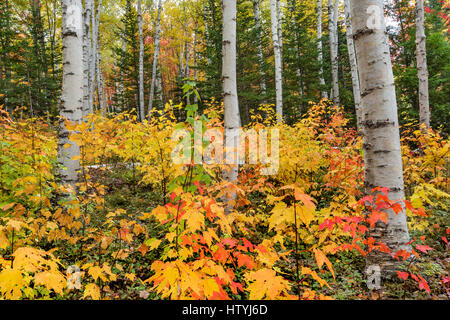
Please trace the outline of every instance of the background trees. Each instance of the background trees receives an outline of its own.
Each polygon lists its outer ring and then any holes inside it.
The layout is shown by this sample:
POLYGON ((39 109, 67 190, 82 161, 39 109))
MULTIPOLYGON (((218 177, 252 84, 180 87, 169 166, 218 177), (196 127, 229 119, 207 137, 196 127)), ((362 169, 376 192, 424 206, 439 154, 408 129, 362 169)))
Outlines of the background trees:
MULTIPOLYGON (((201 111, 210 97, 221 98, 222 42, 222 25, 221 4, 219 0, 199 0, 187 2, 141 0, 142 36, 140 36, 136 0, 109 1, 89 0, 84 2, 85 28, 85 96, 84 109, 112 112, 135 109, 142 118, 141 109, 145 116, 154 105, 161 107, 161 94, 166 100, 183 101, 182 88, 186 79, 195 80, 197 88, 203 98, 198 104, 201 111), (138 71, 142 59, 142 79, 138 71)), ((248 123, 250 114, 262 103, 277 104, 283 103, 283 116, 288 123, 293 123, 309 109, 309 101, 318 101, 334 92, 339 93, 334 99, 355 119, 359 99, 351 39, 345 12, 345 1, 301 1, 285 0, 273 1, 275 18, 271 18, 270 0, 237 0, 237 83, 242 124, 248 123), (272 19, 276 26, 276 37, 282 37, 279 50, 273 46, 272 19), (282 65, 283 80, 277 82, 276 72, 282 65)), ((1 102, 10 111, 20 108, 22 114, 48 115, 49 121, 57 116, 60 92, 62 43, 60 31, 62 10, 55 0, 19 1, 2 1, 0 32, 0 49, 2 77, 0 84, 2 92, 1 102)), ((419 119, 419 79, 415 48, 424 46, 425 41, 416 42, 416 9, 410 1, 386 1, 385 9, 389 19, 388 26, 401 125, 419 119)), ((432 127, 442 127, 447 133, 448 109, 449 50, 444 1, 428 0, 424 5, 424 28, 429 87, 430 122, 432 127)))

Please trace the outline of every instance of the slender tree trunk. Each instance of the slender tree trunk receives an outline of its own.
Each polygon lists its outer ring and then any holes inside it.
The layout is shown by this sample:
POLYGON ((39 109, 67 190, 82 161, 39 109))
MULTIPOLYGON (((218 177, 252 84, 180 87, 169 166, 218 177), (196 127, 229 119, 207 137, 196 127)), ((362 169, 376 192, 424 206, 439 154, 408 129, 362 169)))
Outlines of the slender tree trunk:
POLYGON ((338 73, 339 69, 338 62, 338 43, 337 24, 338 14, 339 0, 328 0, 328 7, 329 19, 328 23, 329 29, 330 51, 331 55, 332 79, 332 100, 335 105, 340 105, 339 88, 339 84, 338 73))
POLYGON ((101 112, 104 112, 104 102, 103 83, 103 76, 101 66, 101 59, 102 61, 100 47, 97 51, 97 89, 98 105, 101 112))
POLYGON ((358 69, 355 52, 351 19, 350 5, 349 0, 345 0, 345 9, 346 29, 346 33, 347 45, 349 54, 349 58, 351 70, 352 82, 354 98, 355 108, 357 119, 357 126, 358 132, 360 132, 362 124, 361 100, 360 85, 358 71, 358 69))
MULTIPOLYGON (((222 77, 222 86, 224 106, 224 123, 225 131, 226 161, 231 167, 228 171, 226 168, 223 172, 223 179, 229 182, 235 183, 238 179, 238 157, 237 150, 239 142, 239 135, 240 119, 237 90, 236 61, 236 0, 222 0, 223 28, 223 45, 222 50, 223 54, 222 77)), ((236 198, 236 192, 232 191, 225 199, 228 203, 236 198)), ((231 211, 231 206, 228 206, 227 213, 231 211)))
POLYGON ((83 117, 87 116, 90 111, 90 82, 91 84, 90 71, 91 43, 91 33, 90 26, 91 16, 92 12, 91 11, 92 7, 91 0, 85 0, 84 19, 84 24, 83 47, 84 69, 84 83, 83 88, 84 92, 83 103, 83 117))
POLYGON ((270 0, 271 12, 271 25, 273 42, 275 62, 275 76, 276 98, 276 112, 278 116, 278 122, 282 121, 283 117, 283 98, 282 75, 281 47, 280 47, 278 30, 279 26, 277 11, 277 4, 276 0, 270 0))
POLYGON ((283 18, 282 3, 280 0, 276 0, 277 14, 277 22, 278 36, 278 40, 280 48, 280 56, 282 68, 283 68, 284 63, 283 54, 283 27, 282 29, 283 23, 283 18))
POLYGON ((325 82, 323 74, 323 57, 322 28, 322 11, 323 9, 322 4, 322 0, 318 0, 317 9, 318 16, 317 21, 317 45, 318 51, 319 73, 319 78, 321 89, 321 97, 323 98, 327 98, 328 100, 328 94, 326 90, 325 89, 325 82))
POLYGON ((153 102, 154 98, 155 86, 157 79, 157 72, 158 60, 160 48, 160 26, 162 7, 162 0, 158 0, 158 10, 156 22, 155 39, 154 50, 154 54, 152 74, 150 91, 148 116, 150 117, 150 113, 153 108, 153 102))
MULTIPOLYGON (((302 76, 301 66, 300 59, 301 52, 300 48, 300 39, 297 27, 297 23, 295 20, 296 4, 296 0, 291 0, 289 3, 289 7, 288 12, 290 12, 290 22, 295 31, 294 30, 295 44, 294 48, 295 52, 295 56, 297 57, 296 69, 296 73, 298 84, 298 91, 301 96, 304 94, 302 76)), ((302 111, 302 107, 300 103, 299 105, 299 114, 298 112, 299 117, 301 117, 302 111)))
POLYGON ((144 89, 144 51, 143 28, 142 7, 141 0, 138 0, 137 5, 138 22, 139 36, 139 103, 140 119, 142 122, 145 118, 145 114, 144 89))
POLYGON ((266 96, 266 83, 264 71, 264 61, 262 45, 262 36, 261 21, 261 17, 260 6, 261 0, 253 0, 253 9, 255 21, 255 26, 257 34, 257 52, 259 68, 260 82, 260 86, 261 92, 264 97, 266 96))
MULTIPOLYGON (((351 0, 351 14, 361 88, 361 104, 363 115, 363 121, 365 168, 365 193, 374 195, 373 189, 377 187, 389 187, 388 196, 391 200, 405 200, 400 139, 395 87, 385 21, 384 17, 382 0, 351 0)), ((376 242, 381 242, 387 245, 394 255, 398 250, 411 250, 408 244, 410 240, 408 231, 406 214, 402 212, 397 214, 391 209, 384 209, 388 216, 387 224, 379 221, 374 228, 369 230, 369 236, 374 238, 376 242)), ((367 256, 367 266, 368 270, 380 267, 382 277, 388 277, 393 275, 399 263, 388 254, 374 251, 367 256)))
MULTIPOLYGON (((194 71, 194 80, 197 88, 198 75, 198 72, 197 67, 198 69, 197 54, 197 21, 195 24, 194 40, 193 47, 194 71)), ((198 98, 196 94, 194 96, 194 104, 198 104, 198 98)))
POLYGON ((419 101, 420 119, 420 123, 426 125, 426 127, 430 127, 430 118, 429 95, 428 70, 427 62, 426 47, 425 21, 424 12, 424 0, 416 0, 416 54, 418 74, 419 84, 419 101))
POLYGON ((82 118, 83 94, 83 29, 82 4, 81 0, 63 0, 62 6, 63 10, 63 23, 62 28, 63 50, 63 75, 62 92, 60 108, 60 114, 61 118, 59 126, 58 139, 58 161, 60 165, 59 174, 61 180, 64 184, 75 185, 78 179, 78 172, 80 168, 80 160, 73 160, 73 157, 79 156, 80 152, 79 146, 75 143, 69 140, 70 131, 66 127, 64 123, 64 119, 76 123, 81 122, 82 118), (65 147, 69 144, 69 148, 65 147))
POLYGON ((160 64, 158 64, 157 72, 157 76, 156 85, 155 83, 157 99, 158 100, 160 109, 163 109, 164 107, 163 89, 162 82, 162 78, 160 64))

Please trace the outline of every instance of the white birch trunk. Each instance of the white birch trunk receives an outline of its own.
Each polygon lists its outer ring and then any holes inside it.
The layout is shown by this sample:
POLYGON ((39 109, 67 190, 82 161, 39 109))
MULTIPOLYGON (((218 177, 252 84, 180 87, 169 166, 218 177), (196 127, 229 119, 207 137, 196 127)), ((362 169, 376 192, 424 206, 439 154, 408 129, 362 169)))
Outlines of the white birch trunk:
POLYGON ((89 97, 90 87, 91 80, 90 75, 91 37, 90 21, 92 12, 91 11, 92 7, 91 0, 85 0, 85 6, 83 19, 84 25, 83 45, 84 73, 84 80, 83 89, 84 93, 83 102, 83 117, 87 116, 90 111, 90 101, 89 97))
POLYGON ((62 4, 63 14, 62 34, 63 44, 63 76, 62 91, 60 109, 60 119, 58 135, 58 150, 59 176, 63 184, 74 186, 78 180, 78 176, 80 167, 80 160, 73 160, 74 157, 80 155, 80 149, 77 144, 69 140, 70 131, 65 127, 64 119, 76 123, 80 123, 82 119, 83 97, 83 16, 82 0, 63 0, 62 4))
POLYGON ((279 41, 278 24, 277 4, 276 0, 270 0, 271 14, 271 26, 273 43, 275 62, 275 76, 276 98, 276 112, 278 116, 278 122, 281 122, 283 118, 283 112, 282 75, 281 47, 279 41))
POLYGON ((142 122, 145 118, 145 114, 144 89, 144 51, 143 28, 142 7, 141 0, 138 0, 137 6, 139 37, 139 105, 140 119, 142 122))
MULTIPOLYGON (((391 200, 405 200, 400 138, 395 87, 389 47, 383 10, 383 0, 350 0, 351 12, 361 89, 361 104, 363 115, 363 121, 365 168, 365 194, 371 194, 374 187, 386 187, 390 189, 388 195, 391 200)), ((388 223, 378 222, 375 228, 369 230, 369 236, 387 245, 394 255, 399 249, 410 250, 406 213, 401 212, 397 214, 391 209, 387 209, 388 223)), ((399 262, 387 254, 374 251, 368 255, 366 260, 368 270, 380 267, 382 277, 388 277, 393 275, 399 262)))
POLYGON ((263 65, 264 63, 263 51, 262 46, 262 40, 261 19, 260 4, 261 0, 253 0, 253 9, 255 21, 255 27, 257 31, 257 44, 258 48, 257 52, 259 68, 260 80, 260 87, 262 95, 266 96, 266 84, 263 65))
MULTIPOLYGON (((197 88, 198 75, 198 72, 197 67, 198 69, 197 54, 197 22, 195 25, 194 39, 193 50, 194 68, 194 80, 197 88)), ((196 94, 194 94, 194 104, 198 104, 198 98, 196 94)))
POLYGON ((332 98, 334 105, 340 105, 338 74, 339 69, 338 64, 338 43, 337 24, 338 14, 339 0, 328 0, 328 7, 329 19, 328 24, 329 30, 330 50, 332 73, 332 98))
POLYGON ((104 110, 104 104, 103 85, 103 76, 101 66, 101 52, 99 48, 97 51, 97 73, 96 71, 97 77, 97 93, 99 109, 103 112, 104 110))
POLYGON ((155 88, 155 85, 157 81, 157 72, 158 60, 160 48, 160 26, 162 7, 162 0, 158 0, 158 10, 156 22, 155 38, 154 51, 154 58, 153 60, 151 84, 149 98, 149 107, 148 114, 150 118, 150 113, 153 108, 153 104, 155 88))
POLYGON ((328 94, 326 90, 324 89, 325 83, 324 77, 323 74, 323 53, 322 32, 323 34, 322 25, 322 11, 323 9, 322 4, 322 0, 318 0, 317 9, 318 18, 317 19, 317 45, 318 51, 319 73, 319 78, 320 84, 322 88, 321 95, 322 98, 327 98, 328 100, 328 94))
POLYGON ((349 54, 349 58, 351 70, 352 82, 354 98, 355 108, 357 119, 357 128, 359 133, 362 125, 361 99, 360 86, 356 57, 354 45, 353 34, 351 19, 350 5, 349 0, 345 0, 344 6, 346 23, 346 33, 347 45, 349 54))
POLYGON ((280 57, 282 68, 283 66, 283 27, 282 29, 283 19, 282 3, 280 0, 276 0, 277 12, 277 22, 278 36, 278 40, 280 48, 280 57))
POLYGON ((163 109, 164 107, 163 91, 162 82, 162 77, 159 63, 158 65, 157 72, 157 80, 155 85, 156 87, 156 93, 159 104, 160 109, 163 109))
POLYGON ((420 123, 430 127, 430 117, 429 94, 428 71, 426 49, 425 19, 424 14, 424 0, 416 0, 416 54, 418 74, 419 86, 419 103, 420 119, 420 123))
MULTIPOLYGON (((226 145, 226 163, 231 165, 230 170, 223 170, 223 176, 224 180, 234 183, 238 181, 238 157, 237 150, 239 142, 239 136, 240 118, 238 102, 237 87, 236 64, 236 0, 222 0, 223 26, 223 45, 222 49, 223 55, 222 78, 222 84, 224 107, 225 147, 226 145)), ((231 192, 225 199, 228 203, 236 198, 236 192, 231 192)), ((228 214, 231 209, 230 204, 226 211, 228 214)))

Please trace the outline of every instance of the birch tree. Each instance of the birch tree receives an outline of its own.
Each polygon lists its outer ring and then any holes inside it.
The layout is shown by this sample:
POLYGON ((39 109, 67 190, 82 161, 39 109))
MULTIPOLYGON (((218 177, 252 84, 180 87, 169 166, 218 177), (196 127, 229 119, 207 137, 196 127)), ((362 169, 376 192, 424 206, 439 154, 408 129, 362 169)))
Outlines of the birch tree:
POLYGON ((90 62, 90 77, 91 81, 90 85, 89 100, 90 113, 94 113, 93 104, 94 97, 96 78, 96 74, 98 58, 98 42, 99 24, 102 7, 102 0, 99 0, 97 10, 95 10, 95 4, 93 0, 91 3, 92 7, 91 8, 92 12, 91 16, 92 24, 92 46, 90 62))
POLYGON ((275 60, 275 78, 276 100, 276 112, 278 116, 278 122, 282 121, 283 113, 283 98, 282 75, 281 47, 280 47, 278 30, 279 26, 277 4, 277 0, 270 0, 271 16, 271 27, 273 43, 274 54, 275 60))
POLYGON ((318 52, 319 74, 319 78, 321 89, 322 87, 321 94, 322 98, 328 98, 328 94, 326 90, 324 89, 325 85, 325 82, 323 74, 323 57, 322 28, 322 0, 318 0, 317 5, 317 46, 318 52))
POLYGON ((91 31, 90 24, 92 11, 92 0, 85 0, 85 6, 83 19, 84 25, 83 43, 84 75, 84 81, 83 88, 84 92, 83 103, 83 117, 90 113, 90 101, 89 97, 91 77, 90 76, 90 71, 91 45, 91 31))
MULTIPOLYGON (((236 68, 236 0, 222 0, 223 27, 222 48, 223 57, 222 72, 222 85, 224 108, 225 143, 226 149, 226 163, 231 166, 229 170, 225 169, 223 172, 223 179, 234 184, 238 179, 238 157, 237 150, 239 142, 239 136, 240 118, 238 102, 236 68)), ((236 193, 232 192, 224 199, 228 202, 236 198, 236 193)), ((229 205, 227 212, 229 212, 230 207, 229 205)))
POLYGON ((355 52, 351 19, 350 5, 349 0, 344 0, 344 4, 346 27, 346 37, 350 63, 352 80, 353 93, 354 97, 355 108, 357 119, 357 128, 359 132, 362 125, 361 100, 360 86, 359 79, 358 70, 355 52))
POLYGON ((62 30, 63 52, 63 75, 62 90, 60 106, 60 120, 58 134, 58 152, 59 176, 62 183, 74 186, 78 179, 78 172, 80 168, 80 161, 72 159, 76 156, 79 156, 80 152, 79 146, 68 139, 71 132, 66 126, 64 122, 65 119, 73 123, 79 123, 82 119, 83 95, 83 23, 82 4, 81 0, 63 0, 62 5, 62 30))
MULTIPOLYGON (((383 10, 383 0, 350 0, 352 22, 361 88, 361 104, 363 116, 362 128, 364 133, 365 187, 366 194, 375 195, 374 188, 379 187, 389 187, 388 196, 391 200, 405 200, 404 185, 396 94, 388 40, 383 10)), ((406 213, 402 212, 396 213, 391 209, 384 209, 387 215, 387 224, 379 221, 374 228, 369 230, 369 236, 374 238, 376 242, 382 242, 388 246, 394 254, 401 249, 410 251, 406 213)), ((399 262, 388 254, 374 251, 367 256, 367 271, 380 268, 382 276, 387 277, 393 275, 399 262)))
POLYGON ((153 108, 153 103, 155 90, 155 86, 157 81, 157 72, 158 60, 160 48, 160 31, 161 27, 160 27, 162 7, 162 0, 158 0, 157 16, 156 23, 155 37, 154 52, 154 56, 152 70, 152 74, 150 91, 149 104, 149 115, 150 117, 150 113, 153 108))
POLYGON ((282 68, 283 66, 283 27, 282 29, 283 23, 283 17, 282 4, 281 0, 276 0, 277 14, 277 23, 278 35, 278 39, 280 50, 280 57, 282 68))
POLYGON ((418 75, 419 85, 419 101, 420 123, 430 127, 430 118, 429 95, 428 70, 427 62, 426 49, 425 21, 424 14, 424 0, 416 0, 416 55, 418 75))
POLYGON ((145 114, 144 91, 144 49, 143 30, 142 7, 141 0, 138 0, 137 7, 137 14, 139 34, 139 104, 140 118, 142 122, 145 118, 145 114))
POLYGON ((338 14, 339 0, 328 0, 328 11, 329 17, 328 26, 329 30, 330 52, 331 61, 332 79, 332 100, 335 105, 340 105, 338 74, 339 69, 338 62, 338 39, 337 26, 338 14))
POLYGON ((255 26, 257 34, 257 52, 259 68, 260 82, 260 87, 262 95, 266 96, 266 84, 263 65, 264 65, 264 60, 262 46, 262 38, 261 19, 261 15, 260 6, 261 0, 253 0, 253 10, 255 22, 255 26))

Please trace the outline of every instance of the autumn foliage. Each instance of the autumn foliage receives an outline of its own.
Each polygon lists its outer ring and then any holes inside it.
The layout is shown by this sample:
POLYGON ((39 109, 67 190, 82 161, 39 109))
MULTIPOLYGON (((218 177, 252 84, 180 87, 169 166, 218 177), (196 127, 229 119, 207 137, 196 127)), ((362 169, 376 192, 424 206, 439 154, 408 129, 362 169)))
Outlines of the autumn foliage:
MULTIPOLYGON (((70 139, 80 144, 83 169, 76 191, 59 184, 56 175, 56 135, 53 128, 39 119, 13 120, 3 110, 0 125, 0 297, 6 299, 115 299, 132 298, 157 299, 335 299, 343 283, 351 287, 355 280, 341 267, 350 257, 356 261, 375 249, 402 261, 414 256, 419 261, 436 251, 438 245, 447 250, 449 227, 446 215, 448 208, 448 141, 432 130, 424 134, 413 123, 403 128, 403 155, 407 200, 390 200, 384 188, 378 188, 375 197, 363 197, 363 161, 361 136, 347 126, 348 122, 339 108, 331 107, 326 100, 317 105, 312 105, 308 114, 296 125, 277 124, 268 106, 262 106, 253 116, 249 126, 257 130, 276 126, 280 131, 280 169, 275 176, 261 176, 259 165, 246 165, 241 168, 238 184, 231 184, 220 179, 221 165, 173 165, 170 154, 177 142, 171 139, 174 130, 182 128, 192 131, 192 120, 201 120, 206 128, 222 128, 221 106, 213 100, 203 116, 191 110, 185 123, 177 121, 175 113, 183 107, 167 104, 164 111, 155 112, 151 121, 138 122, 133 112, 110 117, 94 114, 79 125, 68 124, 76 133, 70 139), (407 212, 413 239, 413 252, 391 252, 388 246, 367 236, 368 230, 380 221, 386 222, 385 208, 407 212), (229 215, 225 215, 225 205, 221 200, 228 190, 234 190, 238 196, 229 215), (124 200, 120 192, 129 192, 124 200)), ((418 263, 408 263, 398 273, 397 282, 436 295, 448 289, 448 273, 424 275, 418 263)), ((361 287, 353 294, 361 298, 368 294, 361 287)))

